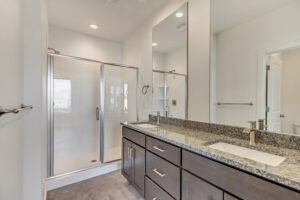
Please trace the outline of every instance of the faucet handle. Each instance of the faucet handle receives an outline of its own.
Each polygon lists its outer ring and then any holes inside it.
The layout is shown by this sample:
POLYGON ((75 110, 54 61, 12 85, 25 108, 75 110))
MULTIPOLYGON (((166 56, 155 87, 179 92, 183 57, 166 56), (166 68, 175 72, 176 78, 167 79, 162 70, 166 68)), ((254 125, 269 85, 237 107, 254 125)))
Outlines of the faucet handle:
POLYGON ((248 121, 249 124, 250 122, 250 128, 251 130, 255 130, 256 128, 256 121, 248 121))

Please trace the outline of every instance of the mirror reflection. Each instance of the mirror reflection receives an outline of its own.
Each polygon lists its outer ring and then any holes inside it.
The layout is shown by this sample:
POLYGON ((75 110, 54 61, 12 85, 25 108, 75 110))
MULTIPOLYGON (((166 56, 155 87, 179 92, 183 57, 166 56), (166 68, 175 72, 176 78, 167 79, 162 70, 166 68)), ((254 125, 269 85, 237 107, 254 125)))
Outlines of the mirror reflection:
POLYGON ((212 0, 211 19, 212 26, 211 35, 211 122, 222 124, 244 127, 249 127, 248 121, 258 121, 257 128, 270 131, 284 133, 300 135, 300 92, 300 83, 298 79, 300 72, 300 12, 300 1, 294 0, 277 0, 267 1, 255 0, 251 1, 241 0, 212 0))
POLYGON ((154 115, 160 114, 162 116, 180 118, 187 118, 187 25, 188 27, 187 18, 187 3, 182 6, 158 24, 152 28, 152 38, 153 74, 153 92, 152 111, 154 115))

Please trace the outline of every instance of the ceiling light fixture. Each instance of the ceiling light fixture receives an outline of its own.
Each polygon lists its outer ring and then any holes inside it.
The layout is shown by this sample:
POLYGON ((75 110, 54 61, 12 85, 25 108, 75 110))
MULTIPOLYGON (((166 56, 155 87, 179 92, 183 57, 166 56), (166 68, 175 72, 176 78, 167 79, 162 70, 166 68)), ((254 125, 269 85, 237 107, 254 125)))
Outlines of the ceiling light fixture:
POLYGON ((178 18, 179 18, 183 17, 184 13, 182 12, 177 12, 175 16, 178 18))
POLYGON ((91 24, 89 27, 94 30, 98 29, 98 26, 94 24, 91 24))
POLYGON ((158 46, 158 44, 154 42, 153 44, 152 42, 152 46, 158 46))

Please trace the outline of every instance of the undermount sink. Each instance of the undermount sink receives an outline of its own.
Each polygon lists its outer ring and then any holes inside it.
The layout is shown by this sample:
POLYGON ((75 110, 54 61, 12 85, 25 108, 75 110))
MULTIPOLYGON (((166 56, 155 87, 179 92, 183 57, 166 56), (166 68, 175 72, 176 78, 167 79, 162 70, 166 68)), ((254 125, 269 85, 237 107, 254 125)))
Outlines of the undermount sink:
POLYGON ((142 128, 149 129, 157 128, 157 126, 155 125, 150 124, 146 123, 141 123, 143 124, 136 124, 136 126, 138 126, 142 128))
POLYGON ((277 166, 283 162, 286 158, 284 157, 279 156, 255 150, 226 143, 220 142, 207 146, 209 147, 213 149, 214 149, 228 153, 244 158, 245 158, 258 162, 272 166, 277 166))

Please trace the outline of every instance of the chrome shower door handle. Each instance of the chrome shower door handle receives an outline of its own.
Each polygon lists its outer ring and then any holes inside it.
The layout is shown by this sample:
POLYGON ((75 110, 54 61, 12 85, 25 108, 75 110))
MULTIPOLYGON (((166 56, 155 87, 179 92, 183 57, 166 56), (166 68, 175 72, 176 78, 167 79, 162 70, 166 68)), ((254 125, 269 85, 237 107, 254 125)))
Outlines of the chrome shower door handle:
POLYGON ((98 106, 96 109, 96 120, 100 120, 100 110, 98 106))

